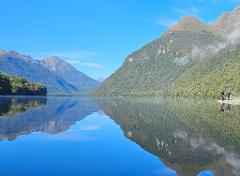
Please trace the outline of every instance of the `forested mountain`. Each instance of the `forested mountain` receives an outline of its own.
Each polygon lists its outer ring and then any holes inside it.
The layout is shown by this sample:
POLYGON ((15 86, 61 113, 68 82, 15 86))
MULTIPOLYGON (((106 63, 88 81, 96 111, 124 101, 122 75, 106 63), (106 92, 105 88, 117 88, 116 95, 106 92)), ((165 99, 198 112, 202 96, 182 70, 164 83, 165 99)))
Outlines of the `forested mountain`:
POLYGON ((23 55, 15 51, 11 51, 7 52, 3 50, 0 50, 0 71, 16 76, 24 78, 30 81, 35 83, 39 83, 47 87, 49 94, 85 94, 90 93, 96 90, 96 89, 100 82, 94 80, 90 78, 84 74, 78 71, 69 64, 62 60, 57 57, 41 60, 35 60, 29 56, 23 55), (70 74, 73 77, 69 77, 70 74))
POLYGON ((220 90, 229 86, 234 94, 240 94, 240 47, 239 43, 240 33, 240 8, 236 8, 233 12, 224 14, 215 22, 209 25, 205 24, 194 17, 185 17, 165 32, 160 38, 153 41, 128 56, 121 67, 103 83, 97 91, 95 95, 108 96, 120 96, 165 95, 196 96, 216 96, 220 90))
POLYGON ((37 84, 31 83, 26 80, 22 78, 11 76, 0 72, 0 95, 39 95, 39 96, 48 94, 47 93, 47 88, 39 84, 37 84))

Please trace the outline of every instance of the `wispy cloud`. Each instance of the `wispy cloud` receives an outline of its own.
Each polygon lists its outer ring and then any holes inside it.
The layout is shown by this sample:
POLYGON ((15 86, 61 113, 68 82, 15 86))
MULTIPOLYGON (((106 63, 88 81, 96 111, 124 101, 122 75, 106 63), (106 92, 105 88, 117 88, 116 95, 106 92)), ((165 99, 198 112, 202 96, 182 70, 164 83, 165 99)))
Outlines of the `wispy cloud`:
POLYGON ((65 133, 61 133, 54 135, 45 136, 41 139, 46 140, 50 140, 54 141, 52 140, 63 141, 93 141, 97 139, 91 137, 87 135, 81 134, 80 132, 76 133, 72 133, 64 132, 65 133))
POLYGON ((91 61, 96 59, 99 55, 101 55, 100 53, 88 51, 78 50, 68 50, 64 51, 48 52, 29 52, 28 54, 32 55, 34 58, 39 59, 47 58, 53 56, 57 56, 71 64, 77 66, 85 66, 93 68, 101 68, 104 66, 102 65, 91 61))
POLYGON ((80 131, 95 131, 100 129, 100 126, 98 125, 86 125, 84 126, 80 126, 80 131))
POLYGON ((90 51, 78 50, 68 50, 64 51, 57 51, 41 52, 27 52, 28 54, 33 56, 34 57, 38 59, 41 59, 52 56, 59 56, 60 58, 67 59, 73 59, 71 60, 79 59, 83 59, 88 58, 95 57, 101 54, 99 53, 90 51))
POLYGON ((83 62, 80 60, 67 60, 67 62, 73 65, 85 66, 95 68, 103 68, 103 65, 97 63, 89 62, 83 62))
POLYGON ((91 57, 99 55, 99 54, 95 52, 74 50, 68 50, 70 51, 56 52, 50 52, 46 54, 53 56, 58 56, 62 58, 75 59, 79 59, 91 57))
POLYGON ((79 60, 67 60, 67 62, 73 65, 80 65, 82 62, 79 60))
POLYGON ((103 66, 103 65, 95 63, 85 62, 86 63, 81 63, 82 66, 86 66, 96 68, 102 68, 103 66))
POLYGON ((210 1, 211 3, 220 4, 233 4, 240 3, 240 0, 198 0, 199 3, 208 2, 210 1))
POLYGON ((98 77, 98 81, 103 82, 109 77, 109 75, 107 76, 103 76, 99 78, 98 77))
POLYGON ((162 17, 155 21, 156 24, 166 27, 169 27, 173 25, 177 22, 177 20, 166 17, 162 17))
POLYGON ((240 3, 240 0, 229 0, 230 3, 240 3))
POLYGON ((191 15, 197 16, 201 11, 200 9, 195 7, 185 8, 181 8, 174 6, 173 8, 172 6, 172 11, 176 12, 177 13, 182 16, 191 15))
MULTIPOLYGON (((186 8, 182 8, 175 6, 172 7, 172 12, 176 13, 176 18, 172 18, 164 16, 160 17, 159 19, 154 22, 157 24, 165 27, 169 27, 177 23, 177 22, 181 17, 190 15, 193 16, 198 16, 201 11, 199 8, 193 7, 186 8)), ((199 0, 201 1, 203 0, 199 0)))

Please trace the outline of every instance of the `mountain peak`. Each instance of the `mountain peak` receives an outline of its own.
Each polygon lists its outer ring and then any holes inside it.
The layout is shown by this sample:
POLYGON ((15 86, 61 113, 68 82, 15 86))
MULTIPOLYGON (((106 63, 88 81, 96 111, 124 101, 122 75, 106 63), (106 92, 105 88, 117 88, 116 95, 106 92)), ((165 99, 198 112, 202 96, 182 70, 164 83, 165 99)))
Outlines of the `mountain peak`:
POLYGON ((0 56, 5 55, 7 52, 5 50, 1 49, 0 50, 0 56))
POLYGON ((58 56, 52 56, 44 59, 42 60, 45 62, 58 64, 56 63, 67 63, 58 56))
POLYGON ((59 59, 61 58, 58 56, 52 56, 44 59, 47 60, 58 60, 58 61, 63 59, 59 59))
POLYGON ((201 21, 197 18, 193 16, 186 16, 184 17, 175 25, 171 27, 169 31, 176 31, 174 32, 184 31, 199 32, 205 30, 207 30, 207 25, 206 25, 201 21))
POLYGON ((35 60, 28 56, 21 54, 14 50, 7 52, 3 50, 0 50, 0 71, 13 75, 24 78, 30 81, 35 83, 39 83, 46 86, 49 92, 53 94, 84 94, 89 93, 95 91, 99 84, 99 82, 89 77, 83 73, 74 68, 73 66, 61 59, 57 56, 50 57, 42 60, 35 60))
POLYGON ((227 37, 230 34, 236 31, 239 31, 240 25, 239 20, 240 22, 240 7, 237 7, 231 12, 224 13, 224 14, 220 16, 220 18, 214 23, 210 25, 211 30, 217 34, 223 37, 227 37))
POLYGON ((52 56, 48 58, 45 58, 43 61, 44 66, 51 70, 52 71, 60 70, 63 71, 71 70, 75 70, 75 69, 72 65, 67 62, 63 60, 58 56, 52 56))
POLYGON ((239 15, 240 13, 240 6, 237 6, 233 12, 234 13, 239 15))
POLYGON ((9 50, 11 51, 7 52, 3 50, 1 50, 0 53, 0 55, 6 55, 13 58, 22 60, 28 62, 29 62, 33 61, 32 57, 28 55, 24 55, 14 50, 9 50))
POLYGON ((193 16, 185 16, 179 21, 182 22, 190 22, 188 23, 193 22, 202 23, 197 17, 193 16))

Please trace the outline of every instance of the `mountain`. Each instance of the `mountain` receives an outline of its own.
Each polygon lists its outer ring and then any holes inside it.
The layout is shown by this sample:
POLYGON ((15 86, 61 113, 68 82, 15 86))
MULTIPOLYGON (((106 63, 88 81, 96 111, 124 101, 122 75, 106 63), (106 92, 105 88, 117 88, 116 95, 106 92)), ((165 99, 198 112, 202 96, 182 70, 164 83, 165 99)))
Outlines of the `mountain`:
POLYGON ((168 32, 174 32, 179 31, 177 32, 183 31, 196 32, 200 32, 206 30, 206 31, 208 30, 208 26, 206 25, 198 19, 193 16, 186 16, 182 18, 179 23, 178 23, 170 28, 168 32))
POLYGON ((84 74, 85 73, 80 72, 76 69, 70 64, 62 60, 58 57, 54 56, 43 60, 42 64, 43 62, 44 67, 55 73, 57 76, 61 77, 65 80, 72 85, 74 85, 75 90, 78 91, 80 90, 82 92, 94 92, 99 85, 100 83, 84 74))
POLYGON ((63 61, 56 57, 42 60, 44 61, 34 60, 32 57, 24 55, 12 50, 12 51, 7 52, 3 50, 0 50, 0 71, 16 76, 25 78, 29 81, 36 83, 39 83, 47 87, 49 94, 83 94, 90 93, 96 89, 99 83, 73 68, 71 65, 63 61), (70 75, 73 74, 70 79, 70 75))
POLYGON ((225 13, 214 23, 209 26, 212 31, 225 38, 230 34, 234 32, 236 32, 235 33, 239 31, 239 21, 240 15, 239 17, 240 12, 240 8, 238 6, 233 12, 229 13, 230 12, 225 13))
POLYGON ((42 86, 43 85, 31 83, 26 80, 22 78, 11 76, 0 72, 0 95, 34 95, 43 96, 47 94, 47 91, 46 87, 42 86))
POLYGON ((240 47, 239 43, 240 33, 240 8, 236 8, 233 12, 224 14, 215 22, 211 24, 205 24, 195 17, 188 16, 183 18, 175 25, 171 27, 159 38, 147 44, 140 49, 127 56, 122 66, 103 83, 98 89, 95 94, 99 96, 119 96, 168 95, 191 96, 217 96, 220 90, 229 86, 234 94, 240 94, 240 47))

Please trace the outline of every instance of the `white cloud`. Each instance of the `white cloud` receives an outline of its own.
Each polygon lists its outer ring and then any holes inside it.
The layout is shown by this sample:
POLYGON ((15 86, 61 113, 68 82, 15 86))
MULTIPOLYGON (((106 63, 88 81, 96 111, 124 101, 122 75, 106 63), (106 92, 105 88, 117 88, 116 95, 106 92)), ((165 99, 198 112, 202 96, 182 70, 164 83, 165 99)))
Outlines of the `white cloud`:
POLYGON ((53 56, 58 56, 62 58, 75 59, 79 59, 91 57, 98 55, 98 53, 94 52, 85 51, 77 50, 68 50, 70 51, 57 52, 53 52, 47 53, 48 55, 53 56))
POLYGON ((27 53, 35 58, 40 59, 46 58, 52 56, 59 56, 61 58, 69 60, 84 59, 98 56, 100 54, 95 52, 90 51, 78 50, 67 50, 65 51, 57 51, 41 52, 27 52, 27 53))
POLYGON ((67 60, 67 62, 73 65, 80 64, 81 64, 81 61, 79 60, 67 60))
POLYGON ((95 131, 100 129, 100 126, 98 125, 87 125, 85 126, 80 126, 80 131, 95 131))
POLYGON ((166 17, 163 17, 159 18, 159 19, 155 21, 155 23, 162 26, 169 27, 177 23, 177 20, 166 17))
POLYGON ((228 4, 234 4, 238 3, 236 4, 240 3, 240 0, 198 0, 199 3, 209 2, 210 1, 212 3, 219 4, 217 5, 228 4))
MULTIPOLYGON (((181 8, 174 6, 173 8, 172 6, 172 11, 178 14, 178 18, 183 16, 187 16, 191 15, 192 16, 198 16, 201 11, 201 10, 195 7, 185 8, 181 8)), ((164 17, 161 17, 157 20, 155 22, 156 24, 166 27, 170 27, 172 26, 178 22, 178 21, 177 17, 176 19, 167 17, 162 16, 164 17)))
POLYGON ((87 62, 83 63, 79 63, 83 66, 86 66, 94 68, 102 68, 103 66, 103 65, 95 63, 87 62))
POLYGON ((97 63, 87 62, 83 62, 80 60, 65 60, 72 65, 77 65, 90 67, 95 68, 103 68, 103 65, 97 63))
POLYGON ((182 56, 184 57, 179 57, 175 58, 173 62, 179 65, 185 65, 189 63, 189 59, 188 56, 182 56))
POLYGON ((103 82, 110 76, 103 76, 99 78, 98 77, 98 81, 103 82))
POLYGON ((172 11, 176 12, 177 13, 182 16, 192 15, 197 16, 201 11, 201 10, 195 7, 186 8, 185 10, 185 8, 181 8, 177 7, 173 6, 175 7, 172 7, 172 11))
POLYGON ((89 51, 77 50, 69 50, 65 51, 47 52, 29 52, 27 53, 33 56, 33 58, 41 59, 46 58, 53 56, 57 56, 64 60, 72 65, 77 65, 90 67, 95 68, 102 68, 103 66, 103 65, 96 63, 92 62, 88 62, 88 61, 97 56, 101 54, 98 53, 89 51))

